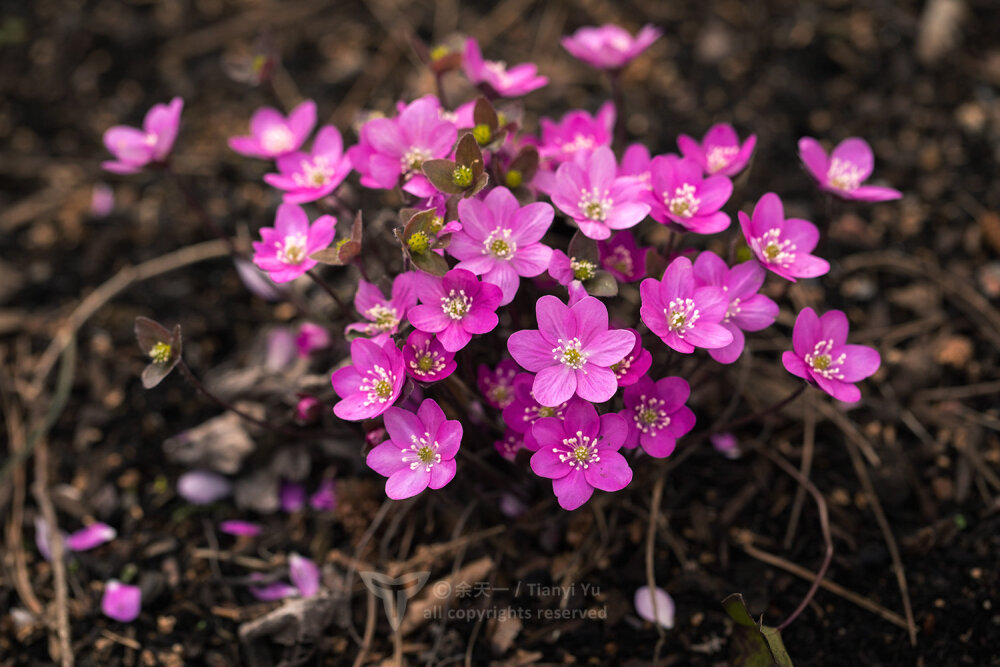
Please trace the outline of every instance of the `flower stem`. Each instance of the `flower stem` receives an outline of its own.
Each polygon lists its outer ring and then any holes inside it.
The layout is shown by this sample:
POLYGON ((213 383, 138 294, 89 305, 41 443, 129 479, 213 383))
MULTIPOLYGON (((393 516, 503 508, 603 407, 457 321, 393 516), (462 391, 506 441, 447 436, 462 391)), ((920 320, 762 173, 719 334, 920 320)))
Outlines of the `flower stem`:
POLYGON ((245 420, 271 431, 287 436, 301 436, 300 432, 273 425, 255 417, 238 408, 229 402, 221 398, 209 391, 193 373, 182 358, 177 365, 181 372, 190 383, 207 398, 214 403, 225 410, 233 412, 245 420))
POLYGON ((754 421, 764 416, 777 412, 795 399, 805 391, 807 385, 803 381, 796 389, 783 399, 775 403, 755 412, 740 418, 710 429, 709 433, 716 433, 732 429, 754 421))
POLYGON ((306 272, 312 280, 330 295, 338 305, 342 313, 347 311, 347 306, 328 283, 313 269, 311 269, 306 272))
POLYGON ((622 82, 622 70, 614 70, 608 72, 612 93, 613 102, 616 113, 614 132, 614 143, 617 150, 620 151, 624 150, 626 139, 626 121, 624 88, 622 82))

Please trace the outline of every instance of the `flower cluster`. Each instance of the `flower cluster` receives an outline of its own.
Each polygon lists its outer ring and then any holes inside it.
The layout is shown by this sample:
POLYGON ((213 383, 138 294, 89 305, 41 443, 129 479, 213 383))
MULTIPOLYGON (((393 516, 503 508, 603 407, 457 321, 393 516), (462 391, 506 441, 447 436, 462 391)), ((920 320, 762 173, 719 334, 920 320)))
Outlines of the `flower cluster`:
MULTIPOLYGON (((401 500, 455 480, 464 432, 477 435, 464 444, 495 443, 497 465, 513 465, 549 480, 558 503, 569 511, 583 505, 596 490, 615 492, 629 485, 637 460, 669 457, 695 427, 691 381, 702 360, 731 365, 743 356, 750 333, 767 329, 779 319, 778 290, 765 284, 768 278, 792 282, 825 276, 831 265, 819 256, 820 228, 806 219, 785 217, 785 204, 776 192, 761 193, 756 202, 732 201, 752 163, 758 140, 723 122, 708 128, 701 139, 679 135, 676 153, 652 154, 647 146, 622 144, 624 110, 609 101, 595 110, 571 109, 558 118, 530 118, 520 98, 549 83, 535 64, 486 61, 478 41, 468 38, 463 49, 428 52, 426 60, 436 80, 462 74, 482 95, 456 106, 433 94, 398 103, 390 113, 372 112, 357 128, 357 141, 347 149, 338 128, 322 125, 304 150, 317 122, 317 104, 305 100, 287 114, 267 107, 252 113, 249 136, 232 136, 228 145, 240 155, 274 161, 275 169, 262 177, 281 199, 272 227, 260 227, 252 261, 277 284, 310 274, 340 303, 333 328, 310 322, 299 330, 298 351, 303 366, 329 354, 344 358, 329 378, 338 397, 332 413, 341 420, 365 423, 368 467, 386 478, 386 495, 401 500), (358 189, 340 188, 353 170, 362 189, 392 191, 390 212, 355 214, 358 189), (349 237, 332 247, 337 219, 325 212, 342 211, 355 220, 349 237), (314 270, 321 262, 341 268, 332 288, 314 270), (537 136, 522 130, 537 125, 537 136)), ((849 343, 845 313, 800 311, 782 362, 787 371, 842 401, 860 400, 857 382, 877 372, 881 358, 873 348, 849 343)), ((873 152, 861 138, 847 138, 829 153, 807 136, 797 144, 801 159, 822 190, 852 201, 884 201, 902 196, 890 188, 863 184, 873 172, 873 152)), ((166 160, 177 132, 182 101, 152 108, 141 130, 115 126, 104 140, 117 159, 105 168, 123 174, 166 160)), ((621 71, 660 38, 660 29, 645 25, 636 36, 612 25, 582 28, 561 42, 570 54, 622 83, 621 71)), ((179 359, 179 334, 144 324, 140 344, 153 361, 145 382, 158 383, 179 359)), ((315 571, 295 556, 290 562, 294 584, 258 590, 259 595, 312 595, 317 588, 315 571)), ((316 423, 320 399, 309 393, 294 401, 298 423, 316 423)), ((282 506, 302 508, 306 489, 295 484, 282 493, 282 506)), ((190 495, 208 503, 231 490, 195 484, 190 495)), ((735 439, 708 429, 719 442, 735 439)))

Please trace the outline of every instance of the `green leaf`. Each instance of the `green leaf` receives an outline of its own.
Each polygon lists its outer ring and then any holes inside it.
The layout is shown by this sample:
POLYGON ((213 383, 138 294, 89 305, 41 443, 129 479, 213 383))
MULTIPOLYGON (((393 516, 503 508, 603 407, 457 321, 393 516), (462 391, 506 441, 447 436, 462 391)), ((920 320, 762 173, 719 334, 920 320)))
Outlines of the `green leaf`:
POLYGON ((731 640, 731 664, 737 667, 792 667, 792 662, 784 646, 779 632, 776 628, 765 626, 760 622, 755 622, 747 609, 742 595, 737 593, 729 596, 722 601, 722 605, 735 623, 731 640))
POLYGON ((443 276, 448 272, 449 268, 447 261, 443 257, 432 251, 421 253, 410 253, 410 260, 416 268, 426 273, 436 276, 443 276))
POLYGON ((597 297, 610 297, 618 295, 618 282, 608 271, 598 270, 593 278, 584 283, 585 288, 590 295, 597 297))

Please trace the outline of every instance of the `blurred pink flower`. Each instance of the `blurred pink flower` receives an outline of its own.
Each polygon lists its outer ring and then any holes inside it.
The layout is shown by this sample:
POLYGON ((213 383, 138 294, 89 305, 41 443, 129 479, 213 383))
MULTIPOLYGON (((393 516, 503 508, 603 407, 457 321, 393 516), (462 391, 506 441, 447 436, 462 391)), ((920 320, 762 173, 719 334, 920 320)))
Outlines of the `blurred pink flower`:
POLYGON ((180 119, 184 102, 180 97, 174 97, 168 105, 156 104, 146 114, 142 130, 128 126, 113 126, 104 133, 103 140, 106 147, 115 157, 115 161, 106 161, 101 164, 104 169, 113 173, 128 174, 138 172, 149 163, 161 163, 165 161, 171 150, 179 129, 180 119))
POLYGON ((329 246, 334 238, 336 219, 328 215, 319 216, 311 225, 304 210, 297 205, 285 203, 279 206, 275 220, 275 227, 266 227, 259 229, 263 241, 253 243, 254 254, 253 260, 256 265, 269 273, 270 278, 277 283, 289 282, 302 275, 319 262, 308 257, 313 253, 329 246))
POLYGON ((819 184, 821 188, 844 199, 873 202, 901 199, 902 193, 895 189, 879 186, 866 186, 862 184, 873 172, 874 158, 871 148, 865 140, 855 137, 846 139, 836 146, 829 157, 818 141, 810 137, 804 137, 799 140, 799 155, 806 167, 819 184))
POLYGON ((524 63, 509 69, 503 61, 484 61, 478 42, 473 38, 469 38, 466 43, 463 62, 463 69, 471 83, 488 86, 491 92, 500 97, 516 97, 524 95, 548 84, 548 77, 537 75, 537 65, 531 63, 524 63))
POLYGON ((245 156, 263 158, 277 158, 296 151, 303 143, 312 130, 316 122, 316 104, 311 100, 306 100, 293 109, 287 118, 274 108, 264 107, 255 111, 250 120, 250 136, 234 136, 229 139, 228 144, 231 149, 245 156))
POLYGON ((600 27, 582 27, 571 36, 564 37, 561 43, 571 55, 597 68, 610 70, 619 69, 625 66, 646 49, 662 35, 662 31, 651 25, 645 25, 634 37, 622 27, 611 23, 600 27))

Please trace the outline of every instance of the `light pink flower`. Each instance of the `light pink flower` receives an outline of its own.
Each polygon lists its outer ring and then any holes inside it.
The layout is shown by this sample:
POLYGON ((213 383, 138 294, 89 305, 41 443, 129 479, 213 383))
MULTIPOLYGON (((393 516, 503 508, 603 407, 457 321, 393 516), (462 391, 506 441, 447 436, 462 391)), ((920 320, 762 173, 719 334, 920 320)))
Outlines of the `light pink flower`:
POLYGON ((673 628, 675 615, 675 604, 670 595, 660 588, 651 589, 647 586, 643 586, 636 590, 634 601, 636 612, 642 619, 669 629, 673 628))
POLYGON ((643 220, 650 211, 650 205, 644 202, 644 191, 634 178, 616 176, 616 163, 614 154, 609 147, 602 146, 576 160, 563 163, 558 167, 553 185, 549 192, 555 206, 574 220, 583 234, 592 239, 603 240, 609 238, 612 230, 619 230, 633 227, 643 220))
POLYGON ((470 82, 488 87, 489 92, 499 97, 519 97, 544 86, 548 83, 547 77, 538 75, 536 65, 532 63, 524 63, 509 69, 503 61, 484 61, 478 42, 472 37, 466 41, 463 63, 463 69, 470 82))
POLYGON ((455 268, 468 270, 501 289, 502 295, 501 306, 513 301, 522 277, 534 277, 544 272, 548 266, 552 250, 540 242, 552 223, 554 212, 551 205, 539 201, 522 207, 508 188, 496 187, 481 201, 475 198, 462 199, 457 206, 462 229, 453 235, 448 252, 461 261, 455 268))
POLYGON ((174 97, 168 105, 156 104, 146 114, 142 130, 128 126, 113 126, 104 133, 103 140, 106 147, 115 157, 115 161, 106 161, 101 164, 103 168, 113 173, 128 174, 138 172, 149 163, 161 163, 165 161, 171 150, 178 132, 184 101, 179 97, 174 97))
POLYGON ((634 37, 622 27, 611 23, 600 27, 583 27, 571 36, 564 37, 561 43, 571 55, 599 69, 613 70, 622 68, 645 50, 662 35, 662 31, 651 25, 645 25, 634 37))
POLYGON ((524 369, 536 373, 532 388, 535 399, 544 406, 555 407, 576 395, 585 400, 599 403, 611 399, 618 387, 617 379, 610 366, 620 361, 632 350, 635 340, 634 334, 626 330, 609 330, 607 309, 603 303, 594 297, 585 297, 571 307, 551 295, 545 295, 536 302, 536 312, 539 329, 515 331, 507 340, 509 353, 524 369))
POLYGON ((793 331, 793 351, 783 352, 782 362, 788 372, 805 379, 840 401, 857 402, 861 397, 860 390, 853 384, 874 374, 880 366, 880 354, 869 346, 847 344, 848 320, 844 312, 837 310, 830 311, 819 317, 812 308, 805 308, 798 314, 793 331))
POLYGON ((263 241, 253 243, 254 254, 253 261, 260 268, 268 272, 271 279, 277 283, 289 282, 316 266, 317 262, 309 257, 313 253, 328 247, 334 238, 336 219, 328 215, 319 216, 311 225, 304 210, 296 204, 285 204, 279 205, 275 220, 275 228, 267 227, 259 229, 263 241))
POLYGON ((437 192, 420 170, 423 162, 433 158, 444 158, 449 155, 455 142, 457 133, 455 124, 441 117, 439 100, 433 96, 425 96, 404 107, 396 119, 376 118, 365 123, 360 130, 360 143, 347 151, 353 166, 361 175, 361 185, 377 189, 393 189, 402 180, 402 189, 419 197, 430 197, 437 192))
POLYGON ((514 400, 514 393, 513 382, 518 373, 518 366, 512 359, 503 359, 493 370, 484 364, 479 365, 477 371, 477 385, 481 394, 492 407, 503 410, 514 400))
POLYGON ((601 106, 596 115, 592 115, 582 110, 573 110, 564 115, 558 123, 546 118, 540 119, 541 137, 539 151, 541 156, 553 163, 559 163, 573 158, 578 154, 587 154, 601 146, 611 146, 616 113, 613 103, 607 102, 601 106))
POLYGON ((283 155, 275 160, 279 173, 269 173, 264 175, 264 181, 275 188, 285 191, 283 202, 297 204, 316 201, 332 193, 344 180, 350 172, 352 167, 350 159, 343 153, 343 145, 340 133, 334 126, 324 126, 319 131, 314 142, 311 154, 296 152, 283 155))
POLYGON ((727 176, 733 176, 743 170, 749 161, 756 143, 756 135, 750 135, 742 145, 732 125, 725 123, 712 126, 704 137, 701 143, 684 133, 678 137, 677 142, 684 157, 695 160, 707 175, 719 174, 727 176))
POLYGON ((232 491, 232 485, 229 480, 216 473, 205 470, 195 470, 183 474, 177 481, 177 491, 179 495, 190 503, 200 505, 209 504, 228 496, 232 491))
POLYGON ((308 322, 306 322, 300 325, 299 331, 296 336, 295 341, 299 358, 308 358, 313 351, 324 349, 330 346, 331 342, 329 331, 324 327, 308 322))
POLYGON ((392 282, 392 298, 388 300, 377 286, 362 279, 359 280, 354 302, 355 309, 367 320, 350 324, 346 327, 345 332, 360 331, 379 346, 398 330, 400 323, 404 321, 408 312, 417 303, 417 292, 418 274, 414 272, 406 272, 397 275, 392 282))
POLYGON ((387 477, 386 490, 387 497, 397 500, 412 497, 427 488, 436 489, 442 488, 454 478, 456 471, 455 457, 460 447, 463 432, 461 423, 456 420, 446 420, 444 413, 434 400, 428 399, 422 402, 416 414, 399 408, 391 408, 386 411, 384 420, 390 439, 374 448, 368 455, 367 464, 378 473, 387 477))
POLYGON ((298 150, 313 129, 316 121, 316 104, 311 100, 306 100, 293 109, 287 118, 276 109, 269 107, 260 108, 252 115, 250 123, 250 136, 232 136, 227 143, 231 149, 245 156, 261 158, 277 158, 298 150))
POLYGON ((871 149, 867 142, 857 137, 848 138, 837 145, 829 156, 819 143, 811 137, 802 137, 799 142, 799 155, 806 167, 819 184, 821 188, 844 199, 875 202, 899 199, 903 196, 900 191, 887 187, 861 185, 873 172, 874 157, 871 149))

